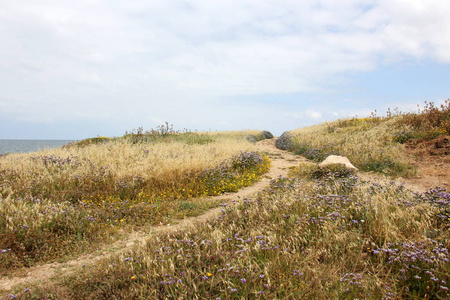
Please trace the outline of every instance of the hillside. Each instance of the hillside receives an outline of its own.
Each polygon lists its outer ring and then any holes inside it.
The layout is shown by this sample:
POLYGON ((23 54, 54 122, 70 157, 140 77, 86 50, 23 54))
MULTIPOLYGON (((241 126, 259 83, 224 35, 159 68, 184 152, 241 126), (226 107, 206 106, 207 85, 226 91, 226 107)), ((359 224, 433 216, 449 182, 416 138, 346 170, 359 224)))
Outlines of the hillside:
MULTIPOLYGON (((196 182, 197 170, 186 177, 175 176, 176 180, 158 175, 159 181, 150 180, 152 173, 143 172, 147 168, 136 168, 143 179, 138 189, 127 181, 126 189, 109 189, 94 201, 79 203, 87 208, 80 216, 62 204, 68 192, 60 193, 61 198, 53 198, 51 193, 42 193, 46 198, 37 203, 23 198, 15 198, 15 192, 6 180, 11 168, 2 170, 2 205, 10 210, 2 209, 3 227, 11 229, 10 236, 27 241, 34 236, 51 234, 60 241, 82 246, 76 251, 59 248, 57 258, 33 250, 21 261, 17 249, 23 241, 7 248, 2 243, 1 264, 9 263, 11 267, 3 270, 0 285, 7 299, 197 299, 449 299, 450 195, 443 186, 448 185, 448 147, 448 133, 442 124, 431 130, 410 124, 418 115, 403 114, 384 118, 343 120, 291 131, 277 139, 253 140, 245 133, 212 137, 219 144, 187 142, 193 140, 205 141, 204 133, 184 139, 178 136, 156 138, 166 148, 147 162, 142 156, 137 162, 149 164, 164 159, 168 162, 181 156, 176 147, 186 152, 192 144, 194 153, 187 155, 195 160, 195 152, 214 157, 219 146, 226 148, 225 155, 199 170, 210 170, 196 182), (330 153, 345 155, 360 169, 357 173, 338 166, 319 168, 317 163, 330 153), (9 223, 18 207, 35 207, 34 214, 46 226, 25 228, 26 215, 14 223, 9 223), (63 240, 59 232, 64 226, 86 232, 86 241, 96 241, 90 249, 82 239, 77 240, 68 235, 63 240), (53 211, 52 215, 64 217, 47 224, 48 217, 41 214, 43 208, 53 211), (97 223, 88 220, 102 217, 103 227, 90 227, 97 223), (112 236, 102 239, 91 233, 96 232, 112 236)), ((138 135, 121 142, 80 145, 78 152, 105 147, 115 152, 130 153, 125 161, 122 154, 112 160, 123 160, 111 170, 109 183, 122 186, 125 178, 137 172, 125 173, 119 166, 131 162, 125 169, 136 165, 136 157, 155 145, 155 139, 138 135)), ((51 174, 66 174, 66 164, 57 163, 51 174)), ((183 166, 199 166, 183 159, 183 166)), ((96 183, 97 192, 104 190, 105 185, 96 183)), ((53 186, 39 189, 44 192, 52 190, 53 186)), ((29 186, 39 181, 28 181, 23 184, 29 186)), ((20 162, 21 156, 8 157, 20 162)), ((35 154, 31 157, 53 157, 35 154)))
POLYGON ((431 187, 438 186, 449 187, 450 179, 450 103, 448 100, 438 108, 432 103, 426 103, 421 113, 402 113, 397 111, 395 115, 389 111, 387 117, 378 117, 374 114, 369 118, 358 118, 339 120, 310 127, 293 130, 282 135, 278 142, 279 147, 318 162, 322 161, 325 157, 331 154, 343 155, 349 158, 354 165, 364 172, 387 176, 391 179, 399 178, 411 185, 415 185, 421 191, 431 187))

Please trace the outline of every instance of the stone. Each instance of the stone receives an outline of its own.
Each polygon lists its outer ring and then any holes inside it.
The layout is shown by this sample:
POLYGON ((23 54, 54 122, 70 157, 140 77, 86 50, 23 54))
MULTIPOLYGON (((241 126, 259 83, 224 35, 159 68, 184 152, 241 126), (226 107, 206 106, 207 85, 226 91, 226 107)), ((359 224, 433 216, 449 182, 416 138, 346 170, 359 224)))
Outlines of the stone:
POLYGON ((354 166, 351 163, 348 158, 344 157, 345 156, 329 155, 324 161, 319 164, 319 167, 324 167, 330 165, 336 164, 340 164, 344 165, 347 169, 351 169, 357 171, 358 169, 354 166))

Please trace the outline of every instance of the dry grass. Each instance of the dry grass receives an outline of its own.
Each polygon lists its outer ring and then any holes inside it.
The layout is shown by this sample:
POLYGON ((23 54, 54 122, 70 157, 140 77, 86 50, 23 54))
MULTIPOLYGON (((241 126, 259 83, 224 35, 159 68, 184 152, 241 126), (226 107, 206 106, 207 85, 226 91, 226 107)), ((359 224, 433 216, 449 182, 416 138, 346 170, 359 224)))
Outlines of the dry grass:
POLYGON ((448 194, 438 188, 423 194, 416 194, 401 186, 392 184, 383 186, 376 183, 360 182, 352 174, 346 177, 329 173, 315 181, 283 178, 274 181, 260 196, 232 205, 224 206, 223 215, 215 220, 198 226, 190 232, 182 232, 157 236, 148 241, 147 245, 113 258, 86 267, 83 271, 60 282, 63 288, 30 287, 29 298, 36 299, 40 297, 76 299, 267 299, 422 299, 448 299, 449 261, 448 248, 450 244, 448 213, 449 209, 448 194), (447 212, 447 219, 441 218, 447 212))
POLYGON ((403 145, 395 141, 394 134, 403 129, 398 124, 398 119, 403 117, 399 116, 388 119, 381 119, 375 118, 342 120, 291 131, 294 143, 294 151, 316 161, 320 161, 330 154, 336 154, 348 157, 355 166, 365 171, 375 171, 391 175, 404 176, 409 176, 413 174, 414 170, 410 165, 410 161, 408 157, 405 153, 403 145))
POLYGON ((203 135, 193 133, 183 134, 173 134, 137 140, 135 135, 117 139, 103 139, 98 143, 91 140, 62 148, 26 154, 10 154, 0 158, 0 249, 5 251, 0 257, 0 272, 4 273, 11 269, 31 266, 38 262, 48 261, 68 255, 75 255, 82 251, 86 251, 115 235, 118 228, 170 222, 170 220, 194 215, 219 204, 212 199, 202 201, 198 198, 235 190, 253 183, 267 170, 269 163, 267 157, 254 153, 255 145, 246 139, 247 132, 233 134, 221 133, 210 134, 206 144, 203 135), (78 247, 69 247, 75 243, 78 247))
MULTIPOLYGON (((261 193, 253 198, 223 205, 223 214, 215 220, 201 224, 189 231, 152 236, 145 246, 137 246, 132 251, 87 266, 77 274, 56 279, 53 286, 32 286, 20 287, 13 292, 17 298, 32 299, 253 299, 449 299, 450 261, 450 194, 439 186, 424 193, 416 193, 401 185, 362 181, 353 173, 337 168, 320 171, 314 163, 304 163, 291 170, 291 178, 277 178, 261 193)), ((395 134, 414 127, 404 122, 404 115, 381 118, 342 120, 293 132, 292 150, 317 160, 329 153, 338 153, 346 156, 361 169, 366 168, 393 175, 407 174, 409 160, 395 134)), ((260 156, 245 154, 227 164, 234 171, 251 164, 250 173, 261 173, 264 164, 258 164, 260 156)), ((218 173, 208 173, 213 179, 225 169, 220 168, 218 173)))
POLYGON ((394 114, 389 109, 387 117, 378 117, 374 114, 369 118, 356 118, 336 121, 291 131, 280 141, 279 146, 316 161, 321 161, 329 155, 334 154, 347 156, 361 171, 372 171, 398 177, 409 177, 415 174, 417 169, 414 163, 414 159, 407 153, 403 144, 411 140, 415 140, 419 143, 424 140, 432 140, 439 136, 448 135, 450 128, 450 101, 448 100, 439 106, 426 102, 424 108, 418 113, 403 113, 398 111, 394 114))

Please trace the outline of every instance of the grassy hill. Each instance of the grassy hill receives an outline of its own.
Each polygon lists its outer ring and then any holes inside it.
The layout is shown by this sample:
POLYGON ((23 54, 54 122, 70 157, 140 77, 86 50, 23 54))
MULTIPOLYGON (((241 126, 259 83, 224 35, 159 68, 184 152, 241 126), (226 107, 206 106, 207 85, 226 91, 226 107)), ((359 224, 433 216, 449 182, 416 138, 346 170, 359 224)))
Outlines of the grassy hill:
POLYGON ((362 171, 382 173, 395 177, 409 177, 415 175, 417 171, 416 158, 411 155, 405 145, 423 144, 439 137, 450 135, 450 103, 448 99, 444 104, 438 107, 431 103, 426 103, 424 109, 419 113, 404 113, 398 112, 394 114, 389 111, 386 118, 373 115, 369 118, 358 118, 339 120, 310 127, 293 130, 285 133, 278 142, 280 147, 319 162, 331 154, 342 155, 348 157, 352 163, 362 171))
MULTIPOLYGON (((448 134, 449 102, 445 106, 437 108, 430 103, 421 114, 399 114, 381 118, 342 120, 286 133, 276 141, 278 146, 309 158, 310 162, 301 164, 291 170, 289 177, 274 178, 269 186, 251 198, 223 203, 221 216, 184 231, 151 235, 146 244, 95 263, 88 264, 76 273, 56 279, 52 283, 19 286, 13 292, 16 298, 29 299, 339 299, 449 299, 450 195, 443 187, 435 187, 422 193, 409 189, 406 185, 374 180, 362 180, 360 174, 335 166, 320 170, 316 164, 330 153, 345 155, 361 170, 386 174, 392 177, 413 176, 419 171, 415 157, 408 149, 424 143, 436 146, 435 138, 446 138, 448 134)), ((185 143, 177 149, 179 141, 164 143, 164 150, 157 151, 147 168, 138 167, 144 152, 156 144, 139 142, 141 137, 101 144, 107 154, 89 162, 94 164, 101 161, 113 170, 111 184, 122 186, 120 179, 137 174, 144 178, 152 178, 143 169, 152 169, 153 164, 162 157, 168 162, 186 154, 192 160, 200 150, 202 157, 212 157, 210 166, 197 162, 182 170, 181 175, 197 166, 208 175, 195 183, 200 185, 196 195, 203 196, 214 187, 233 186, 228 182, 216 181, 217 178, 238 178, 256 178, 267 170, 267 156, 256 151, 256 145, 248 141, 248 133, 229 139, 221 134, 206 135, 215 141, 193 145, 185 143), (223 156, 215 157, 219 145, 226 147, 223 156), (118 152, 118 156, 111 161, 108 156, 118 152)), ((164 198, 153 181, 145 181, 145 196, 141 196, 141 186, 130 186, 134 181, 125 181, 126 192, 121 199, 120 188, 105 187, 111 193, 92 202, 80 201, 90 209, 99 209, 101 214, 113 211, 122 213, 109 218, 108 228, 162 220, 159 212, 172 219, 189 204, 210 207, 219 204, 200 199, 194 200, 178 191, 184 184, 183 177, 158 175, 160 179, 168 178, 163 187, 171 187, 164 198), (133 207, 105 206, 111 199, 133 200, 133 207), (159 210, 146 210, 147 205, 155 205, 156 198, 159 210), (158 193, 150 194, 156 188, 158 193)), ((37 217, 44 207, 72 221, 65 223, 85 224, 86 216, 78 217, 71 211, 63 215, 57 200, 48 195, 45 201, 33 202, 35 198, 15 197, 17 188, 5 185, 1 205, 17 205, 0 215, 6 222, 35 206, 37 217)), ((47 165, 40 159, 10 156, 17 162, 24 160, 65 170, 67 164, 51 163, 47 165)), ((0 255, 0 262, 12 263, 13 252, 12 248, 0 255)), ((24 232, 22 216, 11 231, 11 235, 24 232)), ((89 145, 76 148, 80 152, 91 149, 89 145)), ((11 174, 12 163, 2 174, 11 174)), ((54 228, 45 226, 40 229, 51 228, 54 236, 59 236, 54 228)), ((173 166, 167 174, 177 174, 173 166)), ((440 157, 449 158, 441 150, 440 157)), ((23 181, 29 186, 35 183, 31 182, 23 181)), ((70 240, 78 244, 83 240, 70 240)), ((77 157, 85 157, 77 151, 77 157)))

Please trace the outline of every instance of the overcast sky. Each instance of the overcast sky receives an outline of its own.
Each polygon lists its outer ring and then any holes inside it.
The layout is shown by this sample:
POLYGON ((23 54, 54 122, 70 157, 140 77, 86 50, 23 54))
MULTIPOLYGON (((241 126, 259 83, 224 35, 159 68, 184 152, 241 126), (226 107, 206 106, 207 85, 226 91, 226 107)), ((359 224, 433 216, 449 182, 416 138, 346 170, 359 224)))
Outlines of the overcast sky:
POLYGON ((170 0, 146 1, 124 0, 0 0, 0 138, 35 139, 79 139, 96 136, 119 136, 141 126, 148 130, 167 121, 178 129, 209 130, 260 129, 279 135, 284 131, 332 120, 354 116, 366 117, 374 110, 385 112, 388 107, 413 110, 425 101, 441 102, 450 97, 450 0, 196 0, 192 1, 170 0))

